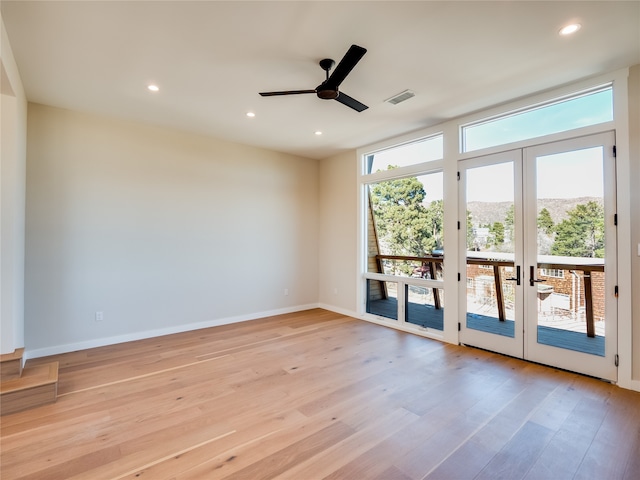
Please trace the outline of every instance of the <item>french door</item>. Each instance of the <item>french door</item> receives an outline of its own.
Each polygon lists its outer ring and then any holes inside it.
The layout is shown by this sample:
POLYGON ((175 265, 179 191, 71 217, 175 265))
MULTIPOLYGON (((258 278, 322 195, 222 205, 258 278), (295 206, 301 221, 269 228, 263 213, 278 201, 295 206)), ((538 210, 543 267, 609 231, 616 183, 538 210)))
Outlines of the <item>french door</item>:
POLYGON ((615 181, 614 134, 610 132, 460 161, 461 250, 462 264, 467 266, 461 276, 461 301, 460 338, 462 343, 614 381, 617 377, 616 361, 617 341, 615 181))

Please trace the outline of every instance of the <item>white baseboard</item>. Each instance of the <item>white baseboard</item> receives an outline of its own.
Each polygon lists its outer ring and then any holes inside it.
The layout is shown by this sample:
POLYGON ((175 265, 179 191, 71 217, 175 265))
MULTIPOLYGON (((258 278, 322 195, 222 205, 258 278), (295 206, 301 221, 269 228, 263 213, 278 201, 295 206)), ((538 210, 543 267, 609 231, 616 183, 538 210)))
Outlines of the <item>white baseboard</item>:
POLYGON ((31 349, 25 348, 24 360, 66 353, 122 343, 196 330, 253 320, 279 315, 307 310, 315 308, 324 308, 317 304, 307 304, 279 309, 206 321, 138 332, 66 344, 53 346, 37 349, 31 349))

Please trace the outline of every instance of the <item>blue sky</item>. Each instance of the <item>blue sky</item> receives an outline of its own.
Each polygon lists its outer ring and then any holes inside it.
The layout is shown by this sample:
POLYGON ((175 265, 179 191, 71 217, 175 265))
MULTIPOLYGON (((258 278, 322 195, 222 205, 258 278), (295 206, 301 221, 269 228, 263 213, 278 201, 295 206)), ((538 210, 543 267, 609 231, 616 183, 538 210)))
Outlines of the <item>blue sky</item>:
POLYGON ((483 148, 505 144, 521 140, 538 137, 613 120, 612 97, 612 88, 581 96, 565 101, 522 112, 464 128, 465 151, 469 152, 483 148))

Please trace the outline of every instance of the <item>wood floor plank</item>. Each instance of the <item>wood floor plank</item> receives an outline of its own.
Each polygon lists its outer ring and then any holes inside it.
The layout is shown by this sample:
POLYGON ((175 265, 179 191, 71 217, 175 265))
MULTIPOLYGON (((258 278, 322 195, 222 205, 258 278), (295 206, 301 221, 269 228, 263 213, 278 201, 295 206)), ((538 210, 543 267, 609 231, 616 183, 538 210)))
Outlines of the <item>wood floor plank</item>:
MULTIPOLYGON (((147 478, 158 480, 174 478, 180 475, 184 478, 193 477, 207 478, 214 473, 230 473, 228 465, 239 458, 245 451, 253 449, 256 445, 263 441, 271 443, 277 442, 277 434, 286 431, 290 442, 294 436, 291 432, 306 424, 307 418, 295 410, 292 410, 274 417, 254 419, 249 423, 241 424, 237 423, 233 425, 235 431, 232 435, 225 436, 205 445, 199 445, 186 451, 141 467, 122 478, 133 480, 140 478, 147 478)), ((328 425, 327 421, 323 425, 328 425)))
POLYGON ((341 441, 337 442, 324 451, 317 453, 308 459, 290 468, 280 476, 276 477, 282 480, 297 479, 325 478, 349 462, 356 460, 362 454, 381 442, 386 438, 417 419, 416 415, 403 409, 396 409, 372 419, 363 429, 356 431, 350 436, 341 441))
POLYGON ((518 432, 496 455, 487 465, 475 478, 478 480, 508 480, 516 478, 522 478, 526 475, 538 458, 538 457, 553 436, 553 431, 547 428, 532 422, 527 422, 518 432))
POLYGON ((382 442, 381 444, 365 452, 356 459, 349 462, 324 478, 324 480, 370 479, 381 476, 387 470, 394 467, 392 463, 389 459, 393 455, 384 455, 383 452, 386 442, 382 442))
POLYGON ((462 444, 436 467, 431 470, 424 478, 430 480, 470 479, 474 479, 479 473, 496 455, 496 450, 475 438, 472 438, 462 444))
POLYGON ((329 426, 272 454, 267 456, 243 469, 223 478, 230 480, 251 478, 257 480, 267 480, 275 477, 296 465, 354 434, 354 430, 344 423, 337 421, 329 426))
POLYGON ((630 458, 634 451, 636 437, 639 429, 640 415, 640 410, 635 392, 630 392, 619 389, 612 391, 607 403, 606 414, 574 477, 578 479, 601 478, 623 478, 630 458))
MULTIPOLYGON (((91 467, 91 477, 96 480, 120 478, 147 466, 152 465, 159 461, 182 453, 198 446, 210 443, 233 433, 226 425, 214 423, 206 425, 201 422, 200 426, 188 425, 156 432, 153 436, 157 446, 152 450, 143 447, 152 439, 148 435, 120 444, 120 457, 108 462, 103 461, 97 466, 91 467)), ((87 464, 78 459, 72 459, 68 462, 72 465, 64 465, 64 472, 69 480, 87 478, 86 472, 87 464)))
POLYGON ((462 441, 457 448, 452 448, 444 454, 449 454, 427 474, 426 478, 441 479, 446 479, 458 476, 462 478, 474 478, 492 459, 500 449, 522 425, 527 416, 527 408, 522 399, 530 392, 532 387, 511 377, 496 388, 462 415, 481 418, 485 421, 469 438, 462 441), (519 414, 515 421, 507 422, 503 420, 513 416, 513 407, 519 408, 519 414))
MULTIPOLYGON (((439 426, 438 430, 428 437, 423 439, 418 445, 410 449, 399 459, 394 464, 413 478, 423 478, 463 445, 499 412, 504 406, 497 401, 491 402, 493 410, 489 409, 487 405, 478 405, 476 396, 476 403, 469 407, 465 406, 457 410, 457 415, 445 417, 446 413, 442 408, 439 413, 433 415, 448 419, 439 426)), ((482 393, 476 392, 477 395, 486 395, 495 390, 491 385, 482 393)))
POLYGON ((450 345, 361 321, 320 309, 311 310, 29 361, 36 365, 58 360, 61 396, 56 403, 0 418, 0 476, 4 479, 179 479, 184 480, 277 478, 281 480, 398 480, 495 478, 557 480, 564 478, 636 479, 640 463, 640 395, 604 382, 472 348, 450 345))
POLYGON ((631 454, 623 476, 624 480, 633 480, 637 479, 640 473, 640 429, 638 429, 635 439, 633 441, 633 446, 631 450, 632 454, 631 454))
MULTIPOLYGON (((441 402, 437 408, 429 412, 426 417, 437 417, 442 424, 428 437, 423 438, 417 446, 403 455, 395 464, 403 471, 413 478, 423 478, 436 468, 472 437, 477 434, 480 438, 483 432, 495 425, 495 419, 508 418, 514 403, 527 389, 524 384, 514 389, 509 379, 490 379, 481 377, 481 379, 463 381, 465 387, 461 393, 441 402)), ((536 397, 528 398, 528 402, 518 401, 519 414, 515 430, 519 428, 526 417, 536 405, 536 397)), ((541 389, 537 394, 541 397, 547 394, 548 390, 541 389)), ((505 439, 510 437, 506 434, 505 439)))
MULTIPOLYGON (((157 383, 155 379, 140 379, 133 390, 130 386, 114 385, 105 388, 112 390, 108 396, 100 392, 84 392, 72 397, 65 397, 59 400, 56 406, 60 414, 54 416, 49 424, 42 426, 39 432, 39 441, 44 444, 57 445, 64 441, 67 431, 59 426, 62 422, 65 426, 69 421, 75 429, 76 423, 73 419, 73 415, 80 416, 90 415, 94 411, 106 412, 100 417, 85 421, 84 425, 89 425, 96 434, 103 428, 108 430, 119 423, 134 422, 140 431, 150 419, 162 416, 164 422, 170 422, 173 417, 177 423, 201 415, 201 411, 196 409, 188 410, 205 402, 220 401, 221 397, 232 394, 233 390, 220 384, 213 385, 204 391, 200 385, 207 377, 202 374, 191 377, 192 383, 174 382, 157 383), (154 399, 154 409, 149 409, 145 402, 149 397, 154 399)), ((12 438, 11 447, 4 452, 10 452, 14 449, 21 449, 25 444, 34 445, 33 439, 28 435, 12 438)), ((18 431, 16 426, 10 431, 18 431)))
POLYGON ((553 386, 545 383, 540 384, 528 382, 522 378, 518 378, 513 382, 523 389, 480 429, 471 438, 498 452, 520 431, 547 396, 551 394, 554 390, 553 386))
POLYGON ((539 457, 528 472, 525 478, 531 480, 549 478, 556 476, 560 479, 565 478, 572 478, 579 467, 597 432, 607 412, 607 406, 601 401, 592 398, 582 397, 570 414, 558 429, 539 457))
POLYGON ((413 480, 405 474, 396 467, 395 466, 391 466, 377 476, 372 478, 371 480, 413 480))
POLYGON ((333 425, 335 421, 322 418, 316 419, 309 419, 304 416, 304 419, 257 435, 252 425, 246 425, 246 428, 240 430, 224 444, 224 448, 211 452, 209 460, 190 466, 175 476, 175 480, 198 480, 204 478, 222 478, 232 475, 241 470, 255 468, 251 466, 268 457, 277 458, 278 453, 295 443, 299 442, 333 425))

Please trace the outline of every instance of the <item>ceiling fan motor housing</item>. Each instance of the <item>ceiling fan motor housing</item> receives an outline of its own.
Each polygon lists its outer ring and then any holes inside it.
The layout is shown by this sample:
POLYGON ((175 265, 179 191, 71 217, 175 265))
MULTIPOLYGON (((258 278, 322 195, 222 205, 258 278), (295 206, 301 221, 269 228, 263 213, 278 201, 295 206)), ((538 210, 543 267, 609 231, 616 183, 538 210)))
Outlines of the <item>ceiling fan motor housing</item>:
POLYGON ((338 97, 339 93, 337 89, 323 89, 323 84, 322 84, 316 88, 316 92, 318 97, 322 99, 331 100, 335 99, 338 97))

